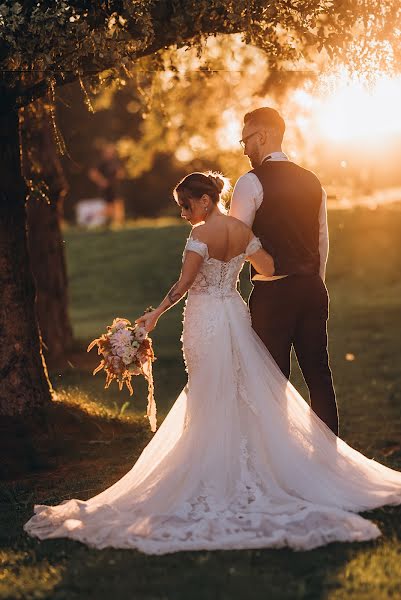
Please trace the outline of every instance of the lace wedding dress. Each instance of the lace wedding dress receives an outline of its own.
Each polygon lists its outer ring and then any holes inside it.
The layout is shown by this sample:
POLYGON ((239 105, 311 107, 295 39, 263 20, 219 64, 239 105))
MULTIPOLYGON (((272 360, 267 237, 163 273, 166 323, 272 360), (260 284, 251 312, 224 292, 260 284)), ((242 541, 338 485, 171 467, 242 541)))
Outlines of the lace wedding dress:
POLYGON ((184 550, 291 547, 295 550, 307 550, 335 541, 362 541, 379 537, 381 533, 376 524, 354 513, 386 505, 401 505, 401 473, 364 456, 332 433, 285 378, 252 328, 248 309, 237 290, 238 276, 246 258, 260 247, 259 239, 253 238, 245 252, 225 262, 209 257, 207 245, 190 237, 185 249, 199 253, 205 260, 187 297, 182 341, 189 380, 160 427, 131 470, 111 487, 86 501, 69 499, 56 506, 34 505, 34 515, 24 526, 25 531, 39 538, 69 537, 93 547, 136 548, 148 554, 161 554, 184 550))

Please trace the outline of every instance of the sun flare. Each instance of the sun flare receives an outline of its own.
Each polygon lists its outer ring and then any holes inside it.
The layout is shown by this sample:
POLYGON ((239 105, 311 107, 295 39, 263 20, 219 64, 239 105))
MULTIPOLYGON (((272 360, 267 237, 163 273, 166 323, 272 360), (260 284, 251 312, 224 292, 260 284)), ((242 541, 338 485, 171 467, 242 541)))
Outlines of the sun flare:
POLYGON ((217 132, 217 138, 219 141, 219 147, 223 150, 230 150, 240 148, 239 143, 241 136, 241 118, 233 108, 228 108, 221 114, 221 126, 217 132))
POLYGON ((400 113, 401 99, 401 77, 396 78, 384 78, 379 80, 370 91, 363 84, 355 82, 349 82, 321 103, 315 114, 317 125, 322 136, 337 142, 352 140, 356 140, 373 142, 377 139, 401 133, 401 117, 400 113))

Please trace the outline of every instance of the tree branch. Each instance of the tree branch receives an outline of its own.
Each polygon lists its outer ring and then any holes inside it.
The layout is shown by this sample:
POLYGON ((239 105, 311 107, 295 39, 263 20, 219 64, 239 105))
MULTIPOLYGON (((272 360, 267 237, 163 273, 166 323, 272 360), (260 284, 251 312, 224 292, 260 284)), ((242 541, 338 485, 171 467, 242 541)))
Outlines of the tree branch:
MULTIPOLYGON (((179 47, 185 46, 201 35, 206 36, 218 34, 231 34, 243 31, 246 26, 246 20, 233 22, 229 18, 230 11, 223 2, 213 11, 209 12, 200 6, 198 12, 193 10, 198 6, 191 4, 192 11, 190 17, 186 16, 185 2, 181 2, 180 12, 177 10, 176 1, 157 0, 153 3, 151 14, 154 36, 148 46, 136 52, 132 57, 134 61, 153 54, 163 49, 174 46, 179 47)), ((18 109, 48 94, 51 79, 57 87, 74 82, 80 77, 97 74, 108 69, 119 67, 111 57, 100 67, 95 56, 83 56, 81 62, 85 64, 80 72, 65 70, 54 66, 43 71, 43 79, 32 85, 25 86, 21 78, 14 88, 15 104, 18 109)), ((129 18, 126 30, 134 40, 138 36, 137 25, 133 20, 129 18)))

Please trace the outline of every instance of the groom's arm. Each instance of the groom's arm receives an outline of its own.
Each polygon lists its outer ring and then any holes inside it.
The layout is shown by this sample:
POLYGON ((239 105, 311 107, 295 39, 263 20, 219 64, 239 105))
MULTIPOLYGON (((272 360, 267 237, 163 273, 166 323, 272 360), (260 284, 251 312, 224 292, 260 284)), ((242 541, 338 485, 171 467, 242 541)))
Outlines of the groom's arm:
POLYGON ((319 274, 323 281, 325 281, 326 265, 328 256, 329 246, 329 239, 327 217, 327 196, 326 191, 322 187, 322 198, 319 215, 319 245, 320 265, 319 274))
POLYGON ((257 208, 258 209, 263 198, 263 189, 257 177, 251 173, 247 173, 239 178, 235 184, 231 200, 229 215, 239 219, 251 228, 253 224, 257 208))

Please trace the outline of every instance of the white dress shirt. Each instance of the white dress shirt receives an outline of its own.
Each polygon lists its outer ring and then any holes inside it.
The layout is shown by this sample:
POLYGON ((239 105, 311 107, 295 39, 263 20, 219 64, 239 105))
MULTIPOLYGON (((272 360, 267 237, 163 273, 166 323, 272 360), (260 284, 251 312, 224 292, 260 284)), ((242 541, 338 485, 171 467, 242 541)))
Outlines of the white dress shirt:
MULTIPOLYGON (((237 218, 245 223, 252 228, 256 213, 263 200, 263 187, 258 177, 252 173, 246 173, 238 179, 234 187, 231 202, 229 214, 237 218)), ((327 216, 327 194, 322 187, 322 199, 319 214, 319 246, 320 264, 319 273, 324 282, 329 246, 327 216)), ((282 152, 273 152, 268 155, 270 161, 278 161, 289 160, 287 155, 282 152)), ((282 276, 274 276, 270 278, 263 277, 263 280, 268 280, 275 279, 282 276)), ((262 276, 258 276, 257 279, 262 279, 262 276)))

